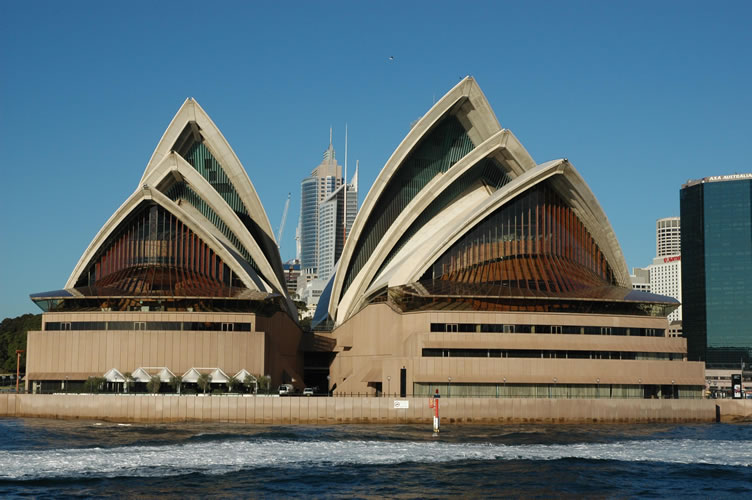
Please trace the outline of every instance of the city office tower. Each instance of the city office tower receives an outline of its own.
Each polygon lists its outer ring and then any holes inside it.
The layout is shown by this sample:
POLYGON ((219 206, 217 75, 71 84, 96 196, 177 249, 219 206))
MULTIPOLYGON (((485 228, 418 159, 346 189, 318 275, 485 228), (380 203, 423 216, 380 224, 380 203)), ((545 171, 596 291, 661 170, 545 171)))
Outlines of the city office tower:
MULTIPOLYGON (((675 298, 680 301, 682 300, 681 289, 682 278, 681 274, 680 223, 680 217, 669 217, 656 220, 656 255, 651 265, 646 268, 633 268, 632 288, 675 298)), ((681 331, 682 308, 681 305, 667 317, 677 333, 681 331)))
POLYGON ((351 183, 341 186, 319 205, 317 265, 317 274, 319 279, 326 281, 332 276, 336 263, 341 255, 346 238, 350 231, 357 212, 357 167, 351 183))
POLYGON ((330 276, 344 246, 344 242, 357 213, 357 168, 350 184, 346 184, 343 174, 343 167, 337 163, 330 130, 330 144, 323 156, 323 160, 301 184, 300 249, 300 256, 302 272, 317 275, 318 279, 327 280, 330 276))
POLYGON ((343 184, 342 166, 337 163, 332 142, 332 134, 330 128, 330 143, 328 148, 324 153, 322 161, 301 184, 300 246, 300 259, 303 272, 315 272, 318 266, 318 243, 319 205, 343 184))
POLYGON ((684 334, 688 342, 688 355, 691 360, 705 361, 708 368, 739 367, 742 360, 748 367, 752 356, 752 243, 752 173, 708 177, 686 183, 680 190, 681 230, 683 321, 684 334))

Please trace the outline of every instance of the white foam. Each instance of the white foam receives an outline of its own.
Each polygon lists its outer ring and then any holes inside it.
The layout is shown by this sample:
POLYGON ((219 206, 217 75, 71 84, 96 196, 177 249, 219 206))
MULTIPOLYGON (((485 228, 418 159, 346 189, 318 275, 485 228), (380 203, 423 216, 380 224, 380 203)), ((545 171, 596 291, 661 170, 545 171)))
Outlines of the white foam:
POLYGON ((517 445, 454 443, 435 441, 306 441, 251 439, 245 441, 226 441, 157 446, 131 446, 111 448, 78 448, 20 451, 0 451, 0 479, 26 479, 76 477, 160 477, 196 472, 219 474, 262 467, 309 467, 313 465, 378 465, 411 462, 446 462, 466 460, 552 460, 572 458, 637 462, 657 462, 683 464, 709 464, 729 466, 752 466, 749 442, 728 441, 676 440, 636 441, 558 445, 517 445))

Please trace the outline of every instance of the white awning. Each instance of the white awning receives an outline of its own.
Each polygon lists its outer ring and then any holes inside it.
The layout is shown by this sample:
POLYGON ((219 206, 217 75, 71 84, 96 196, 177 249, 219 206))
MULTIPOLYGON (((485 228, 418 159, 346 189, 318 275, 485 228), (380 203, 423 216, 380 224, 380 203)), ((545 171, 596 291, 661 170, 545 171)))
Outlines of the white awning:
POLYGON ((140 367, 130 374, 136 382, 149 382, 153 376, 158 376, 161 382, 169 382, 174 375, 167 367, 140 367))
POLYGON ((125 378, 121 372, 114 368, 112 368, 104 374, 104 378, 109 382, 125 382, 125 378))
POLYGON ((196 383, 201 375, 208 374, 211 378, 211 383, 216 384, 225 384, 230 379, 225 372, 218 368, 199 368, 193 367, 184 374, 182 378, 183 382, 192 383, 196 383))

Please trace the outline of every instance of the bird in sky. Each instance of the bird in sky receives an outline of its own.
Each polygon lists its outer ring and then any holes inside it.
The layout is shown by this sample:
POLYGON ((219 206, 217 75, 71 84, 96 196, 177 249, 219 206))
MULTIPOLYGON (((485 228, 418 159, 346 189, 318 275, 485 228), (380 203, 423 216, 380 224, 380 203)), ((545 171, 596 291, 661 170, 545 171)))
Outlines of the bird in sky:
POLYGON ((390 62, 393 62, 395 60, 394 56, 390 56, 389 59, 390 62))

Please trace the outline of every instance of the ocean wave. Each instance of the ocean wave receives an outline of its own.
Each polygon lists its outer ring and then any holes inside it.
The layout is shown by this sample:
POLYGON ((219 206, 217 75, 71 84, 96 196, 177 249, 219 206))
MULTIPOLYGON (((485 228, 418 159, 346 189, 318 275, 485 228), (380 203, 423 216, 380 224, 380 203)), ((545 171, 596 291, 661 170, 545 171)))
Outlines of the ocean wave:
POLYGON ((0 480, 31 480, 73 477, 167 477, 191 473, 220 474, 271 467, 300 468, 320 466, 383 465, 406 463, 443 463, 456 461, 543 460, 575 459, 717 465, 751 467, 752 463, 748 441, 666 440, 544 445, 539 444, 515 445, 468 443, 449 443, 438 441, 401 441, 335 440, 302 442, 282 439, 247 439, 152 446, 127 446, 112 448, 79 448, 0 451, 0 480))

